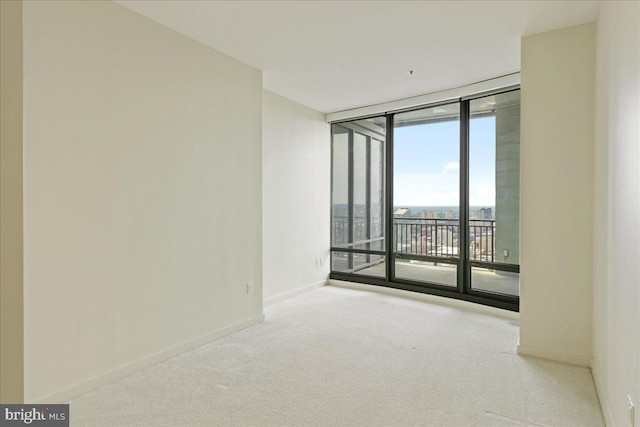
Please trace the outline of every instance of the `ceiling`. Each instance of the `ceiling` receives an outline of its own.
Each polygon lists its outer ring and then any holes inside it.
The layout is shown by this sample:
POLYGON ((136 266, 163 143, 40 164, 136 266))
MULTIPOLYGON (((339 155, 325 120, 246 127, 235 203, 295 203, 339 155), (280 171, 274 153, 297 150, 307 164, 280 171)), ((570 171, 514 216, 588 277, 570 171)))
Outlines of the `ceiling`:
POLYGON ((595 20, 601 1, 291 1, 151 1, 117 0, 120 4, 263 71, 264 88, 324 113, 339 111, 452 88, 519 71, 521 36, 579 24, 595 20))

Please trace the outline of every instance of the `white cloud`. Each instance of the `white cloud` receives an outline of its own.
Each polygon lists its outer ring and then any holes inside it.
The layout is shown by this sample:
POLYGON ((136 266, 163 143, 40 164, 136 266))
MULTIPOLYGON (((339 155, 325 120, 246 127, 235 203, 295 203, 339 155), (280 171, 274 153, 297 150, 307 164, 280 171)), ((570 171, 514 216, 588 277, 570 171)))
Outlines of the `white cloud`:
POLYGON ((459 162, 448 162, 445 166, 444 170, 459 170, 459 162))
POLYGON ((444 167, 441 172, 441 175, 445 175, 450 171, 455 171, 459 170, 459 163, 457 162, 448 162, 444 167))

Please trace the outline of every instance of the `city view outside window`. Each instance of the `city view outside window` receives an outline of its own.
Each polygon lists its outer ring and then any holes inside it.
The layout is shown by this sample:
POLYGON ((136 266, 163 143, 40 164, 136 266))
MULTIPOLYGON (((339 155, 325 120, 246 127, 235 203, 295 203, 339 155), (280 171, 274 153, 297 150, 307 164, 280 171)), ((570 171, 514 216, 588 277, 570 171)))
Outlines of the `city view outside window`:
POLYGON ((394 115, 394 175, 393 197, 394 205, 394 251, 400 255, 395 258, 395 277, 409 280, 453 287, 457 286, 459 250, 460 154, 460 103, 456 103, 394 115), (425 258, 415 258, 416 254, 425 258))

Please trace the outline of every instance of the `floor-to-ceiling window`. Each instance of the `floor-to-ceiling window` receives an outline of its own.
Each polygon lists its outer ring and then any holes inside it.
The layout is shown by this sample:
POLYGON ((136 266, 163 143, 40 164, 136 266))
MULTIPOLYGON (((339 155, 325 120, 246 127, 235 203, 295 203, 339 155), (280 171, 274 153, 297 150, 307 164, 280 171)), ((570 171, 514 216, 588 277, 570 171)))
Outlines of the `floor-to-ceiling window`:
POLYGON ((519 144, 520 112, 519 89, 370 118, 332 124, 332 278, 382 285, 460 298, 517 310, 519 289, 519 144))
POLYGON ((394 115, 393 160, 393 198, 394 206, 392 255, 394 259, 393 278, 448 287, 457 287, 460 256, 459 222, 460 200, 459 170, 460 160, 460 103, 453 103, 394 115))
POLYGON ((470 289, 504 295, 519 296, 519 184, 520 94, 520 90, 469 100, 470 119, 469 124, 469 221, 468 228, 470 258, 470 289))
POLYGON ((332 271, 359 275, 363 274, 386 278, 385 227, 385 153, 386 121, 385 117, 374 118, 333 125, 332 132, 332 271))

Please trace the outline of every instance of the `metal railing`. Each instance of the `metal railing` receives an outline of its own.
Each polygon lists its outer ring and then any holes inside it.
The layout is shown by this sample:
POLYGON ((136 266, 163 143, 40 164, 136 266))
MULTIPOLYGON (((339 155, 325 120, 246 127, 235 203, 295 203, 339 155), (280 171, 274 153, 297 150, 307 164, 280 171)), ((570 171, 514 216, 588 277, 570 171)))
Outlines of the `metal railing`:
POLYGON ((481 220, 471 219, 469 222, 469 256, 471 260, 493 262, 495 262, 495 246, 496 224, 495 220, 481 220))
POLYGON ((399 253, 415 255, 423 255, 441 257, 454 257, 458 255, 459 220, 455 219, 432 219, 410 218, 394 218, 394 235, 395 251, 399 253))
MULTIPOLYGON (((393 224, 394 236, 394 246, 397 253, 443 257, 458 257, 459 219, 394 218, 393 224)), ((471 260, 491 262, 495 262, 495 220, 487 220, 471 219, 469 223, 469 255, 471 260)), ((333 217, 332 232, 332 240, 333 246, 349 243, 349 224, 347 216, 333 217)), ((366 239, 366 223, 363 219, 354 221, 354 241, 361 241, 366 239)))

